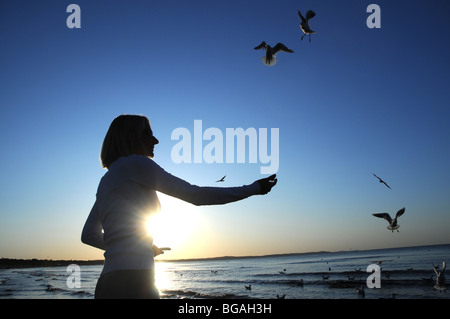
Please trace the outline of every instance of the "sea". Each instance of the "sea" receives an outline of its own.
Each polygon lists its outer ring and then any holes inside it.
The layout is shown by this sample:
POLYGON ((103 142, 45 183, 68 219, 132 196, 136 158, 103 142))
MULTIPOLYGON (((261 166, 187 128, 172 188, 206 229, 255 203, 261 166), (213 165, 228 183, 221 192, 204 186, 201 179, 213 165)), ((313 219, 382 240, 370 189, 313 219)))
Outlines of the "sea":
MULTIPOLYGON (((450 262, 450 244, 440 245, 357 251, 322 252, 268 256, 175 261, 156 261, 156 281, 162 299, 392 299, 450 299, 450 291, 435 289, 436 277, 433 266, 442 272, 443 262, 450 262)), ((97 280, 102 269, 101 265, 73 265, 61 267, 52 267, 0 269, 0 299, 93 299, 97 280)))

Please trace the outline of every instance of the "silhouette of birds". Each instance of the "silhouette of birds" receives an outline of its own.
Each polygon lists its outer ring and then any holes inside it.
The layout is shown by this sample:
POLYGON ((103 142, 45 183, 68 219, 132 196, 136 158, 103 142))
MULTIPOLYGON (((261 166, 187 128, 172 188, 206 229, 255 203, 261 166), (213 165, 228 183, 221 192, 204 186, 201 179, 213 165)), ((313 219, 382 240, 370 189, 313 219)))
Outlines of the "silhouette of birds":
POLYGON ((399 232, 398 229, 401 226, 397 224, 397 219, 404 214, 405 210, 405 207, 401 208, 396 214, 395 218, 391 218, 391 216, 387 213, 379 213, 373 214, 373 216, 385 219, 386 220, 389 222, 389 226, 387 228, 393 232, 394 230, 398 230, 396 231, 399 232))
POLYGON ((277 299, 285 299, 286 294, 285 296, 285 294, 281 296, 280 297, 277 293, 277 299))
POLYGON ((378 179, 379 179, 379 182, 384 184, 390 189, 392 188, 384 181, 376 175, 373 173, 374 176, 378 179))
POLYGON ((301 38, 302 41, 304 37, 304 36, 308 35, 309 37, 309 42, 311 42, 311 34, 316 33, 316 31, 314 31, 310 28, 309 24, 309 20, 315 16, 316 14, 314 11, 310 10, 309 9, 306 13, 306 17, 305 17, 301 14, 300 10, 298 10, 298 14, 301 20, 300 27, 304 34, 301 38))
POLYGON ((442 291, 446 291, 445 282, 446 281, 444 272, 446 267, 446 263, 444 262, 443 261, 443 266, 442 271, 439 272, 437 268, 433 266, 433 269, 436 274, 437 278, 436 279, 436 283, 434 287, 436 289, 442 291))
POLYGON ((261 58, 264 64, 268 66, 273 66, 277 62, 276 55, 277 53, 281 51, 290 53, 294 53, 294 51, 288 48, 283 44, 281 43, 277 43, 273 48, 264 41, 263 42, 254 48, 254 50, 264 49, 266 50, 266 54, 265 56, 261 58))
POLYGON ((252 291, 251 290, 251 284, 247 286, 245 285, 246 290, 252 291))
POLYGON ((215 182, 224 182, 226 175, 224 176, 220 179, 215 182))

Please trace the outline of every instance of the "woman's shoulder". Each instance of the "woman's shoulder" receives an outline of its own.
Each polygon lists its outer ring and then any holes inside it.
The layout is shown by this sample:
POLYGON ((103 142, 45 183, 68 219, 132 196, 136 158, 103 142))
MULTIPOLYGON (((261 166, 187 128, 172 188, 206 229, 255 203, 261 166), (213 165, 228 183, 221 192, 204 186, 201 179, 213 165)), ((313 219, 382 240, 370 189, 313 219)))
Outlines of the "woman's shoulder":
POLYGON ((124 156, 119 158, 117 161, 118 164, 122 164, 139 163, 148 164, 150 165, 155 162, 154 161, 148 157, 143 155, 131 154, 133 155, 124 156))

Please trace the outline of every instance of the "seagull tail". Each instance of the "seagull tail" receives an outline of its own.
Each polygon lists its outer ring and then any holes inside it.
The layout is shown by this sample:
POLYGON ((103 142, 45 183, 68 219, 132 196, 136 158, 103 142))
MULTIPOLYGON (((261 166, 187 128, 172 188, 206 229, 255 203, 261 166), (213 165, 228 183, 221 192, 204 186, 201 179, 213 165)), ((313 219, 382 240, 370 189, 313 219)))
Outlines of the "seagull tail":
POLYGON ((277 60, 276 58, 272 58, 271 60, 268 60, 264 55, 261 59, 264 64, 268 66, 272 66, 276 64, 277 60))

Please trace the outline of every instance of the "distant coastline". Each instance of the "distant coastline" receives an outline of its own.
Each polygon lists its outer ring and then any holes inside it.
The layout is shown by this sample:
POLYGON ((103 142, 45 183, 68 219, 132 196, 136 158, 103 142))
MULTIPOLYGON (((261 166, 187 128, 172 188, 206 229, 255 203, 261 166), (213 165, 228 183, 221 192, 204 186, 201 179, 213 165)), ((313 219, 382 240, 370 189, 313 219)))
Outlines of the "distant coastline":
POLYGON ((450 243, 446 243, 442 244, 435 244, 421 245, 398 247, 367 249, 358 250, 358 249, 347 250, 335 251, 321 251, 289 253, 273 254, 264 255, 246 256, 232 256, 210 257, 198 258, 176 259, 172 260, 168 259, 167 260, 161 259, 156 261, 163 262, 177 262, 200 261, 225 260, 241 259, 260 258, 283 257, 287 257, 307 255, 311 255, 328 253, 333 254, 340 253, 353 252, 361 252, 368 251, 366 252, 381 250, 409 249, 425 247, 443 246, 450 245, 450 243))
POLYGON ((84 265, 103 265, 105 260, 60 260, 38 259, 20 259, 0 258, 0 269, 23 268, 46 267, 50 267, 67 266, 71 264, 84 265))
POLYGON ((260 258, 283 257, 295 256, 306 255, 306 254, 310 255, 326 253, 332 253, 328 251, 318 251, 316 252, 312 252, 292 253, 270 254, 266 255, 244 256, 230 256, 212 257, 196 258, 178 259, 171 260, 169 259, 165 260, 163 259, 157 260, 155 261, 164 262, 180 262, 199 261, 203 261, 226 260, 243 259, 260 258))
MULTIPOLYGON (((157 259, 156 262, 179 262, 202 261, 227 260, 259 258, 284 257, 288 257, 304 255, 310 255, 328 253, 342 253, 347 252, 370 251, 382 250, 415 248, 426 247, 450 245, 450 244, 432 244, 428 245, 424 245, 400 247, 384 248, 362 250, 330 251, 303 252, 301 253, 290 253, 274 254, 250 256, 232 256, 210 257, 198 258, 176 259, 173 260, 169 259, 157 259)), ((0 258, 0 269, 22 268, 45 267, 50 267, 67 266, 71 264, 84 265, 103 265, 105 260, 62 260, 40 259, 24 259, 0 258)))

